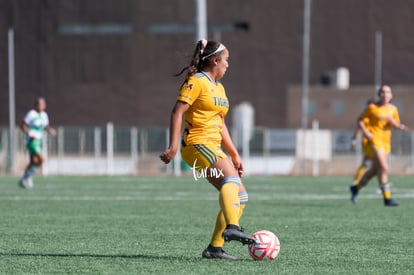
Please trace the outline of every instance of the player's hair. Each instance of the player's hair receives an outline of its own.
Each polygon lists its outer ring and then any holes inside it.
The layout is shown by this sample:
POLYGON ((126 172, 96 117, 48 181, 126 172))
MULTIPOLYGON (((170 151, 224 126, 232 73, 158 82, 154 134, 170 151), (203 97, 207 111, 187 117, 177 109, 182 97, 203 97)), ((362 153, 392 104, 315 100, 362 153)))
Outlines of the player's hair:
POLYGON ((216 57, 220 58, 221 51, 223 50, 219 50, 220 45, 224 50, 224 46, 219 42, 215 41, 199 40, 196 45, 190 65, 185 67, 177 74, 174 76, 179 76, 185 71, 187 71, 187 75, 186 82, 188 78, 201 71, 207 66, 212 58, 216 57))
POLYGON ((374 100, 376 99, 370 98, 368 100, 367 98, 366 105, 367 106, 373 104, 375 104, 376 101, 374 100))
POLYGON ((45 102, 46 101, 44 97, 37 97, 35 100, 34 104, 35 106, 39 104, 41 102, 39 101, 44 101, 45 102))
POLYGON ((378 89, 377 93, 378 95, 383 92, 384 87, 390 87, 390 85, 386 84, 382 84, 378 89))

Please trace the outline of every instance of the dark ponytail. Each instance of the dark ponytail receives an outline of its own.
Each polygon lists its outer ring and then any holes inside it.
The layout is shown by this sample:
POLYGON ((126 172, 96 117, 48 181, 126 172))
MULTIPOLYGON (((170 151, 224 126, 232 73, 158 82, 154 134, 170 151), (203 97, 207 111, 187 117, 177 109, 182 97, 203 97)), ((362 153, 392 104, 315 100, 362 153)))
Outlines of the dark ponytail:
POLYGON ((221 44, 215 41, 208 41, 203 39, 198 41, 195 48, 191 62, 189 66, 185 67, 177 74, 174 76, 179 76, 187 70, 187 75, 185 83, 188 79, 188 78, 201 71, 208 65, 211 58, 216 56, 218 54, 213 54, 218 48, 221 44))

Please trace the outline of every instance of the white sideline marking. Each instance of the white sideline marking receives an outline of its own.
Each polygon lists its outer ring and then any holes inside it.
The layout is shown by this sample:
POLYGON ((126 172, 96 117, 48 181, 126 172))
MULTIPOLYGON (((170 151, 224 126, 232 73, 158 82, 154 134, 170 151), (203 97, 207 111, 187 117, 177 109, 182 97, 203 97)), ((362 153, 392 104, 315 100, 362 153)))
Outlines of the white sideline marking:
MULTIPOLYGON (((206 196, 202 198, 196 198, 192 195, 190 196, 156 196, 154 197, 142 195, 144 196, 10 196, 0 195, 0 201, 189 201, 196 200, 213 201, 217 200, 217 196, 206 196)), ((250 201, 284 200, 309 200, 313 201, 318 200, 350 200, 350 195, 338 195, 332 194, 328 195, 310 194, 282 194, 268 195, 260 195, 250 194, 250 201)), ((366 195, 361 195, 357 198, 364 199, 381 199, 381 196, 377 194, 368 194, 366 195)), ((403 194, 397 194, 393 195, 393 198, 414 198, 414 193, 407 193, 403 194)))

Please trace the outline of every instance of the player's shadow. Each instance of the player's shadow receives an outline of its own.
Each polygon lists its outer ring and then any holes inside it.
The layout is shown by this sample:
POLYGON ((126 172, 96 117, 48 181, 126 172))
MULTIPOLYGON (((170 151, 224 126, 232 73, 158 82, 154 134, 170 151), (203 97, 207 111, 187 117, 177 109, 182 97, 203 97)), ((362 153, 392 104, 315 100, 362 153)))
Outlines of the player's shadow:
POLYGON ((4 253, 0 253, 0 256, 23 257, 45 257, 68 258, 105 258, 118 259, 116 258, 123 259, 155 259, 164 260, 168 259, 173 260, 192 260, 188 257, 168 256, 147 255, 141 254, 130 255, 120 254, 99 254, 81 253, 77 254, 65 253, 6 253, 2 252, 4 253))
MULTIPOLYGON (((146 255, 142 254, 130 255, 118 254, 120 255, 99 254, 79 253, 80 254, 60 253, 6 253, 2 252, 4 253, 0 253, 0 256, 19 257, 45 257, 68 258, 96 258, 125 259, 138 259, 161 260, 173 260, 196 261, 206 261, 200 257, 194 257, 172 256, 168 256, 146 255)), ((251 259, 238 259, 235 261, 243 261, 241 262, 247 261, 251 262, 251 259)))

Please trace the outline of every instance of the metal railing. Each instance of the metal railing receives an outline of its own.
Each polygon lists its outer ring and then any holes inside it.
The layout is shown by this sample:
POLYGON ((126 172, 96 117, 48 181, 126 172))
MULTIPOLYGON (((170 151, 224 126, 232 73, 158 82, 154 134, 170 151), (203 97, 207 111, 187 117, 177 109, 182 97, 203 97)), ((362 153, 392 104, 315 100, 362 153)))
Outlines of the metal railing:
MULTIPOLYGON (((168 129, 164 127, 121 127, 109 123, 105 126, 87 127, 65 126, 57 127, 57 137, 45 136, 44 143, 44 152, 47 157, 47 161, 42 169, 43 174, 103 174, 107 175, 122 174, 174 174, 178 175, 183 171, 191 171, 191 167, 182 163, 178 155, 173 165, 167 166, 159 162, 158 155, 166 148, 168 141, 168 129)), ((248 155, 245 165, 254 174, 304 174, 308 172, 293 167, 307 158, 313 165, 327 162, 332 164, 330 169, 334 174, 336 169, 338 174, 344 173, 344 166, 340 162, 351 162, 349 170, 357 166, 361 158, 360 145, 354 153, 350 149, 352 130, 323 130, 326 134, 325 141, 321 139, 322 130, 318 131, 320 140, 315 140, 315 136, 310 132, 308 146, 313 147, 307 157, 297 151, 301 146, 299 130, 293 129, 275 129, 260 127, 256 127, 249 142, 248 155), (328 151, 328 157, 322 158, 322 151, 328 151), (338 168, 332 166, 335 161, 339 161, 338 168), (259 169, 258 166, 266 166, 266 169, 259 169), (279 170, 274 166, 281 166, 279 170)), ((8 127, 0 127, 0 173, 19 174, 27 163, 28 159, 25 147, 25 138, 22 132, 18 130, 15 141, 16 147, 16 161, 12 171, 7 171, 8 146, 8 127)), ((394 131, 392 141, 391 163, 398 165, 396 160, 404 160, 404 169, 403 173, 410 174, 414 165, 414 138, 413 134, 394 131)), ((243 150, 241 142, 234 138, 236 145, 242 155, 243 150)))

